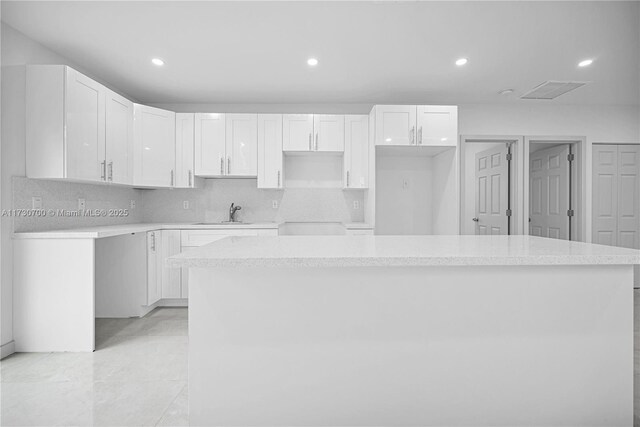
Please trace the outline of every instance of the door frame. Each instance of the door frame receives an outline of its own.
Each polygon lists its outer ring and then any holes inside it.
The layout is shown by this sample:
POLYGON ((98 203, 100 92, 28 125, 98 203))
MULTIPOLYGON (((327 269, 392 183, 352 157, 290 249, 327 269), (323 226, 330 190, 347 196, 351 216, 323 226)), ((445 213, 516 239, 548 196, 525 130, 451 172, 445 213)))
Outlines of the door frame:
POLYGON ((524 136, 523 183, 524 206, 523 211, 526 219, 523 225, 523 234, 529 235, 528 221, 530 189, 530 149, 532 143, 551 144, 569 144, 575 157, 571 171, 571 182, 570 195, 572 208, 575 212, 574 219, 571 223, 571 231, 572 241, 591 242, 591 210, 591 180, 587 178, 591 173, 591 169, 587 163, 588 151, 586 137, 582 136, 524 136))
POLYGON ((523 184, 522 173, 521 174, 523 160, 524 148, 523 150, 524 140, 523 136, 509 135, 461 135, 459 143, 459 161, 458 166, 460 171, 459 178, 459 213, 458 230, 459 234, 464 234, 464 226, 466 202, 466 194, 465 183, 466 173, 475 173, 475 171, 465 171, 465 161, 466 157, 465 148, 467 143, 511 143, 513 159, 511 165, 511 174, 510 178, 511 186, 511 206, 512 212, 511 231, 511 235, 524 234, 524 214, 523 195, 521 189, 523 184))

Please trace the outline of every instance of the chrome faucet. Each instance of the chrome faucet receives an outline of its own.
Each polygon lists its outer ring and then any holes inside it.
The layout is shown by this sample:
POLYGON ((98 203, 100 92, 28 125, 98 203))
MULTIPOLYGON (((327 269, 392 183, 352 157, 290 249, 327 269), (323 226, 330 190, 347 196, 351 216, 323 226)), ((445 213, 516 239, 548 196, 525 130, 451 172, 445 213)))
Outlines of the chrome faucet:
POLYGON ((241 209, 241 206, 234 206, 234 203, 231 203, 229 211, 229 221, 227 222, 236 222, 236 220, 235 216, 237 211, 241 209))

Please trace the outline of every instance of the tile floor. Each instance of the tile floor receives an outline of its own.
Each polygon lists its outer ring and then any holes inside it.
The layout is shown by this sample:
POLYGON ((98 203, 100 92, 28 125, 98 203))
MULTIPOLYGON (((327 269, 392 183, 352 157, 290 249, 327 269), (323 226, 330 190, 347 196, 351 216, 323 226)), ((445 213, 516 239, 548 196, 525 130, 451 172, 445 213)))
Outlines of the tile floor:
MULTIPOLYGON (((163 308, 155 310, 142 319, 97 319, 96 324, 97 350, 93 353, 32 353, 16 354, 0 361, 0 408, 1 412, 0 425, 5 426, 155 426, 188 426, 187 353, 187 310, 183 308, 163 308)), ((640 289, 634 292, 635 322, 634 360, 635 364, 634 385, 634 426, 640 426, 640 289)))
POLYGON ((159 308, 140 319, 96 319, 96 351, 92 353, 26 353, 9 356, 0 362, 1 377, 0 390, 1 426, 92 426, 188 426, 187 352, 187 308, 159 308))

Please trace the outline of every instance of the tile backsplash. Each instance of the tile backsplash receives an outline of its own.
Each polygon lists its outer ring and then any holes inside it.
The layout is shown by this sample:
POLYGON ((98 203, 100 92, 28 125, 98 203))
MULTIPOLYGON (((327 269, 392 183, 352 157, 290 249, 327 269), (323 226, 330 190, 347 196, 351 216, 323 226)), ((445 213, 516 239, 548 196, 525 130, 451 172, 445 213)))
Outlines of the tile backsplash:
POLYGON ((247 222, 282 222, 291 221, 346 222, 363 222, 363 191, 345 191, 339 188, 294 188, 282 190, 268 190, 256 189, 256 179, 206 179, 202 188, 194 189, 170 189, 142 190, 110 185, 73 183, 60 181, 42 180, 13 177, 13 205, 15 209, 32 209, 32 197, 41 197, 44 211, 54 210, 56 214, 39 217, 14 216, 14 231, 19 232, 144 222, 217 222, 227 220, 229 207, 232 202, 243 207, 237 214, 238 219, 247 222), (84 199, 86 203, 85 210, 128 209, 128 216, 60 216, 59 211, 72 212, 78 211, 78 199, 84 199), (131 200, 135 201, 135 208, 130 209, 131 200), (354 209, 354 201, 358 202, 358 209, 354 209), (188 202, 188 209, 184 208, 184 201, 188 202))
POLYGON ((144 191, 144 222, 220 222, 228 219, 229 206, 232 202, 243 207, 237 214, 237 219, 248 222, 323 221, 330 222, 363 222, 363 191, 344 191, 338 188, 295 188, 280 190, 270 190, 256 189, 256 179, 210 179, 205 181, 204 187, 200 189, 161 189, 144 191), (354 201, 359 201, 359 209, 353 209, 354 201), (184 209, 184 201, 189 203, 189 209, 184 209), (276 201, 278 208, 273 208, 276 201))

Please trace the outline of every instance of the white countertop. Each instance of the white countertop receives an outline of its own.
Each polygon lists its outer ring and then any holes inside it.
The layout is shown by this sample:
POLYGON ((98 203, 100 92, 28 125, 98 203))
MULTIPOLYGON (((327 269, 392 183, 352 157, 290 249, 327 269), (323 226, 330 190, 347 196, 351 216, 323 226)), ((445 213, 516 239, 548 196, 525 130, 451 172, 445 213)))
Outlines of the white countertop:
POLYGON ((120 235, 166 229, 276 229, 279 227, 279 223, 271 222, 269 223, 239 223, 231 224, 209 223, 141 223, 117 225, 91 227, 41 231, 14 233, 13 237, 17 239, 72 239, 99 238, 112 237, 120 235))
POLYGON ((228 237, 216 242, 168 258, 168 265, 175 267, 337 267, 362 266, 396 266, 537 265, 601 265, 640 264, 640 251, 599 245, 527 236, 280 236, 276 237, 228 237))

